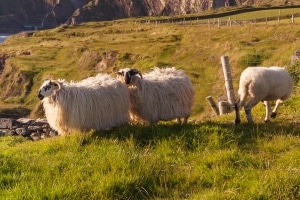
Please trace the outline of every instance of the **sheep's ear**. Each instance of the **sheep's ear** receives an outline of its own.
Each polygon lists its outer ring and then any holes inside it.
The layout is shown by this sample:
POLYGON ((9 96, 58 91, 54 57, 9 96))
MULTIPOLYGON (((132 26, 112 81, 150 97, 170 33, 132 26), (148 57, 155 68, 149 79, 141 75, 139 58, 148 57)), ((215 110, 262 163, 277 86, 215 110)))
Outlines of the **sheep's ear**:
POLYGON ((143 78, 141 72, 139 70, 135 69, 131 69, 132 76, 137 75, 137 74, 140 75, 141 78, 143 78))
POLYGON ((120 70, 114 73, 118 74, 116 75, 124 76, 124 71, 120 70))

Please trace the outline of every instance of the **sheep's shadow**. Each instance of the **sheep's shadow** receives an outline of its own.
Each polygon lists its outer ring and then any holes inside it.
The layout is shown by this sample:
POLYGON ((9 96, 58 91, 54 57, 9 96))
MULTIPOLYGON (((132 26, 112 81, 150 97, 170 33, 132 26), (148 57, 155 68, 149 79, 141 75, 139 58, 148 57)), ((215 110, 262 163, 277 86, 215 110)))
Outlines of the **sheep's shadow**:
POLYGON ((214 145, 218 148, 226 148, 232 145, 238 145, 239 148, 243 150, 250 150, 255 151, 257 148, 257 143, 259 138, 270 139, 277 135, 290 135, 299 136, 300 132, 299 125, 290 123, 278 123, 276 122, 252 124, 243 123, 235 126, 233 123, 219 123, 211 121, 207 122, 202 122, 182 125, 174 123, 162 123, 155 125, 128 125, 108 131, 98 131, 93 133, 92 137, 96 139, 112 139, 121 141, 132 140, 136 145, 141 147, 150 145, 153 146, 163 141, 176 140, 187 149, 191 149, 192 150, 201 147, 214 145))

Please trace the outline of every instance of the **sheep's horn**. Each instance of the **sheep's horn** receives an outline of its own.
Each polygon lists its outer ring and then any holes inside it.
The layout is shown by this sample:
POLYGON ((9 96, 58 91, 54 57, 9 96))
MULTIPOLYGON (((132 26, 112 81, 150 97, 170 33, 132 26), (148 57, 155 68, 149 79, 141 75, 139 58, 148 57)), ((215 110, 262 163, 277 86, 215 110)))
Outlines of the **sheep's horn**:
POLYGON ((54 80, 50 81, 56 84, 57 84, 58 88, 59 89, 54 90, 57 91, 61 90, 61 83, 60 82, 56 80, 54 80))
POLYGON ((133 75, 139 74, 142 80, 143 77, 140 71, 136 69, 132 69, 132 71, 134 74, 133 75))
POLYGON ((143 79, 142 73, 141 72, 137 73, 140 75, 141 79, 143 79))

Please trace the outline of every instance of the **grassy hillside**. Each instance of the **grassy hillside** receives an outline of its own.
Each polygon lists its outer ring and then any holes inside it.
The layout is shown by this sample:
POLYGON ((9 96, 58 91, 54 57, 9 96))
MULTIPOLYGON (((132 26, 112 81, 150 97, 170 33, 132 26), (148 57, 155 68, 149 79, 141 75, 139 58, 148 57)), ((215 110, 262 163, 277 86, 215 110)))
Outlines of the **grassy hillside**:
MULTIPOLYGON (((290 20, 285 20, 266 23, 228 26, 224 25, 219 28, 216 23, 217 19, 210 19, 210 25, 201 21, 183 24, 179 23, 160 24, 150 23, 141 23, 135 20, 129 20, 109 22, 94 22, 71 27, 61 27, 51 30, 39 31, 34 33, 22 34, 14 36, 1 45, 1 52, 13 54, 6 62, 6 68, 1 76, 0 84, 3 89, 0 93, 1 97, 1 108, 12 107, 19 107, 33 110, 38 103, 37 91, 43 80, 47 78, 63 78, 67 80, 79 80, 99 72, 95 69, 95 65, 101 61, 105 55, 113 54, 116 59, 108 61, 108 68, 103 71, 107 73, 111 73, 122 67, 133 67, 146 72, 155 66, 161 67, 166 66, 174 66, 179 69, 184 69, 192 79, 196 89, 196 102, 193 114, 196 120, 208 116, 209 109, 204 98, 209 95, 216 97, 225 92, 220 58, 223 54, 229 56, 235 85, 242 69, 249 65, 290 65, 290 57, 299 46, 299 36, 297 17, 292 25, 290 20), (30 52, 30 55, 24 55, 19 52, 30 52), (17 92, 13 93, 11 87, 17 92)), ((232 19, 242 17, 232 15, 232 19)), ((294 8, 290 13, 295 13, 294 8)))
MULTIPOLYGON (((300 45, 299 17, 292 24, 290 19, 275 21, 229 26, 225 25, 218 27, 215 20, 187 23, 171 23, 165 24, 139 23, 138 19, 123 20, 111 22, 94 22, 71 27, 64 27, 13 36, 1 45, 0 52, 12 55, 6 62, 7 66, 1 75, 1 109, 7 112, 16 109, 33 110, 31 116, 36 117, 35 109, 38 105, 37 91, 45 78, 63 78, 67 80, 80 80, 99 72, 101 61, 107 68, 102 72, 111 73, 122 67, 133 67, 145 72, 154 67, 174 66, 185 71, 191 78, 196 90, 196 97, 190 124, 182 126, 177 125, 172 122, 166 122, 151 126, 134 125, 121 127, 114 130, 102 132, 91 131, 83 135, 79 133, 64 137, 57 137, 34 142, 17 137, 0 137, 0 199, 300 199, 300 193, 300 147, 298 82, 292 96, 279 110, 278 118, 267 124, 262 123, 265 108, 260 104, 253 110, 255 125, 247 125, 242 114, 242 125, 233 126, 234 113, 222 116, 214 116, 205 98, 210 94, 216 101, 220 94, 225 94, 224 81, 220 58, 223 54, 229 56, 234 85, 236 90, 240 72, 249 65, 272 65, 287 66, 297 80, 299 71, 298 64, 291 65, 291 57, 300 45)), ((238 18, 242 16, 232 16, 231 19, 238 18)), ((257 14, 248 17, 254 19, 257 14)))
POLYGON ((298 175, 300 171, 300 147, 299 126, 293 126, 289 123, 272 123, 268 125, 261 124, 254 126, 243 125, 235 127, 224 122, 199 123, 192 125, 180 126, 172 124, 162 124, 154 126, 128 126, 112 131, 99 133, 91 132, 85 135, 75 134, 71 136, 53 138, 36 142, 25 141, 21 138, 15 137, 0 137, 0 199, 7 199, 169 199, 300 199, 300 179, 298 175))

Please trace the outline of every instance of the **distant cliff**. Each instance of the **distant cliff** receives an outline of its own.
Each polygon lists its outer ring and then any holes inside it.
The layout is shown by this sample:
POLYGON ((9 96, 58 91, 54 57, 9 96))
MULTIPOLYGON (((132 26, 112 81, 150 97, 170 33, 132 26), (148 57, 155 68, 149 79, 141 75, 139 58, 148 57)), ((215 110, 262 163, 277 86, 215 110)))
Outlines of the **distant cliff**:
MULTIPOLYGON (((96 21, 111 20, 123 18, 145 16, 158 16, 162 15, 166 16, 175 15, 181 15, 193 13, 199 13, 206 10, 222 7, 240 5, 253 5, 255 0, 42 0, 0 0, 0 32, 4 33, 11 32, 18 32, 24 30, 42 29, 53 28, 65 23, 74 24, 91 21, 96 21)), ((297 4, 292 1, 286 0, 276 0, 276 6, 281 5, 288 5, 297 4)), ((273 2, 266 0, 256 0, 255 3, 265 5, 273 2)))

